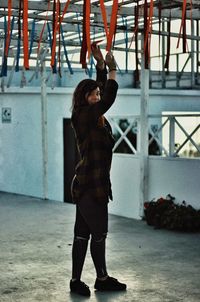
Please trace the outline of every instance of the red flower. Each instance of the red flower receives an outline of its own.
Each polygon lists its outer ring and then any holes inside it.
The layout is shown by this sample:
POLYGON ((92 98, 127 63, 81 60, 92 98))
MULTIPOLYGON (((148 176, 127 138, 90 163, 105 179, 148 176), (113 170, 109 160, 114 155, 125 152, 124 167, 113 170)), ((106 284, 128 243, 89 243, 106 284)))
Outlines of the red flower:
POLYGON ((146 210, 149 206, 149 202, 144 202, 144 207, 146 210))
POLYGON ((156 201, 160 204, 164 203, 165 201, 166 200, 162 197, 160 198, 156 201))

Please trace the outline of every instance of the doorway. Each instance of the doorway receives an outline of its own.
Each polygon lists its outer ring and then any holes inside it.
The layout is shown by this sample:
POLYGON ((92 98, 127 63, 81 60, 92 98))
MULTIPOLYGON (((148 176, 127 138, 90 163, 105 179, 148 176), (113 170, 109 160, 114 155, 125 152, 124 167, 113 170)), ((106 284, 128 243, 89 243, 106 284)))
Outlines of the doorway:
POLYGON ((71 125, 71 119, 67 118, 63 118, 63 141, 64 151, 63 149, 64 155, 64 202, 73 203, 71 193, 71 183, 75 173, 75 167, 79 159, 78 151, 76 146, 75 137, 73 129, 71 125))

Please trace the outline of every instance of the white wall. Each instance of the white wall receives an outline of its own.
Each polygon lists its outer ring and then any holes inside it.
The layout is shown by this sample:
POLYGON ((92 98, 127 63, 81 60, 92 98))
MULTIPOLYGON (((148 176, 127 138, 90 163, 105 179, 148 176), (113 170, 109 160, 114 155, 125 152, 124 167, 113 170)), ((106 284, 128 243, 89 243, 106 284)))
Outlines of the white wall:
POLYGON ((109 207, 109 211, 110 213, 122 216, 139 219, 140 218, 139 213, 139 170, 140 168, 138 156, 134 156, 125 154, 118 155, 120 154, 114 154, 112 164, 111 173, 111 177, 113 196, 113 201, 110 202, 109 207))
MULTIPOLYGON (((4 94, 0 94, 0 100, 1 108, 10 107, 12 111, 12 123, 1 123, 1 156, 2 160, 0 183, 0 190, 3 191, 17 193, 43 198, 42 167, 42 144, 41 121, 41 104, 40 89, 36 88, 28 88, 19 89, 11 88, 4 94)), ((63 117, 70 117, 70 113, 72 89, 69 88, 61 91, 56 89, 53 90, 49 89, 47 94, 48 110, 47 114, 48 118, 48 127, 47 131, 48 135, 48 198, 63 201, 63 117)))
MULTIPOLYGON (((166 197, 169 193, 176 198, 176 202, 180 204, 184 200, 195 208, 200 210, 200 188, 199 184, 200 174, 200 159, 187 159, 177 158, 171 159, 149 156, 149 171, 148 194, 148 201, 162 197, 166 197)), ((114 154, 111 172, 111 176, 114 200, 114 202, 110 202, 109 207, 110 213, 122 216, 133 218, 140 219, 139 202, 139 158, 136 156, 114 154)))
POLYGON ((170 193, 172 196, 176 197, 176 202, 181 203, 184 199, 188 205, 190 204, 197 209, 200 209, 200 159, 192 159, 174 158, 170 158, 150 157, 149 162, 149 187, 148 185, 149 193, 149 200, 159 197, 166 197, 166 195, 170 193))
POLYGON ((10 107, 12 111, 12 123, 1 123, 1 157, 2 161, 1 166, 0 190, 5 191, 42 197, 42 171, 41 167, 42 163, 41 140, 41 127, 40 122, 41 118, 40 109, 40 103, 38 99, 38 95, 26 93, 18 94, 19 92, 15 91, 15 93, 2 94, 0 95, 1 107, 10 107))
MULTIPOLYGON (((0 94, 0 104, 1 108, 9 106, 12 110, 12 122, 8 124, 0 122, 0 190, 10 192, 40 197, 43 197, 42 176, 41 109, 40 89, 36 88, 25 88, 21 89, 12 87, 5 92, 0 94)), ((70 117, 71 113, 70 111, 73 88, 57 88, 53 90, 48 88, 47 100, 48 104, 48 198, 63 202, 63 118, 70 117)), ((200 191, 197 183, 200 178, 199 160, 190 160, 185 162, 177 160, 168 162, 162 159, 158 160, 150 159, 150 169, 149 198, 157 197, 170 193, 180 199, 187 199, 186 201, 193 203, 195 206, 200 207, 199 195, 200 191), (190 177, 190 186, 185 189, 187 179, 183 177, 185 170, 190 177), (176 177, 177 183, 171 183, 171 170, 176 177), (157 173, 158 169, 163 177, 159 177, 157 173), (162 182, 158 185, 158 180, 162 182)), ((110 212, 127 217, 139 218, 139 206, 138 201, 139 183, 139 165, 137 157, 126 155, 118 155, 114 155, 111 174, 113 186, 113 193, 115 201, 110 204, 110 212)), ((155 114, 164 111, 200 111, 200 91, 151 90, 150 93, 150 113, 155 114)), ((116 102, 108 113, 110 115, 139 114, 140 102, 140 91, 135 89, 119 89, 118 96, 116 102)))

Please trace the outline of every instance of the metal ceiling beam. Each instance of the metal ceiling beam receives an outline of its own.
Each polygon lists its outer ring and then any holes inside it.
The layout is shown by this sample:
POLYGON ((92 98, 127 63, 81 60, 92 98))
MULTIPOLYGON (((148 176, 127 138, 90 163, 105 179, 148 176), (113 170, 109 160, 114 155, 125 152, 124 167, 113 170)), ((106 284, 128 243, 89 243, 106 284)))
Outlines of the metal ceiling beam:
MULTIPOLYGON (((48 6, 47 2, 41 1, 29 1, 29 10, 37 11, 46 12, 48 6)), ((180 9, 171 9, 171 14, 172 18, 178 18, 178 19, 182 18, 182 1, 176 1, 177 4, 180 9)), ((81 4, 76 4, 70 3, 67 12, 82 13, 83 11, 83 5, 81 4)), ((127 16, 134 15, 134 9, 130 7, 124 7, 122 4, 119 11, 119 15, 127 16)), ((200 18, 200 5, 199 0, 197 1, 193 1, 193 6, 198 9, 195 9, 192 13, 192 18, 196 20, 200 18)), ((91 13, 100 14, 101 14, 101 10, 100 10, 99 6, 92 4, 91 5, 91 13)), ((162 17, 168 18, 170 14, 170 10, 169 8, 167 9, 162 9, 162 17)), ((13 9, 18 9, 19 7, 19 1, 17 0, 13 0, 12 5, 13 9)), ((0 7, 1 8, 7 8, 8 4, 7 0, 1 0, 0 7)), ((159 15, 159 11, 157 7, 154 7, 154 17, 158 17, 159 15)), ((189 19, 191 18, 191 12, 189 8, 186 13, 186 18, 189 19)), ((112 8, 111 6, 107 6, 106 8, 109 15, 111 14, 111 10, 112 8)), ((49 11, 53 11, 53 4, 51 1, 49 11)), ((61 11, 65 10, 64 9, 65 3, 61 3, 61 11)), ((166 2, 162 1, 162 3, 168 3, 170 8, 170 1, 166 2)), ((142 11, 143 6, 141 6, 140 14, 142 11)), ((131 2, 134 3, 134 1, 131 2)))
MULTIPOLYGON (((44 1, 28 1, 28 5, 29 11, 34 10, 32 11, 37 11, 46 12, 48 7, 48 3, 44 1)), ((76 4, 70 3, 67 12, 75 12, 82 13, 83 11, 83 5, 81 4, 76 4)), ((100 7, 94 6, 96 5, 91 5, 91 13, 100 13, 99 8, 100 7)), ((15 9, 19 9, 19 0, 13 0, 12 3, 12 8, 15 9)), ((0 7, 1 8, 8 8, 8 1, 6 0, 1 0, 0 7)), ((49 7, 49 11, 53 11, 53 2, 51 2, 49 7)), ((64 10, 65 4, 66 3, 61 3, 61 12, 64 10)))

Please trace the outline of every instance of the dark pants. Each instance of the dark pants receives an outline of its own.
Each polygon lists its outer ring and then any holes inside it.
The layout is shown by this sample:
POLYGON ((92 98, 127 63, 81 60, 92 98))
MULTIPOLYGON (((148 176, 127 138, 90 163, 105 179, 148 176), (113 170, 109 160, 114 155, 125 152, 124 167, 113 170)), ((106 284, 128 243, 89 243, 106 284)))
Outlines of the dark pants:
POLYGON ((73 266, 72 269, 72 278, 76 279, 80 279, 83 267, 88 245, 88 241, 91 236, 90 248, 92 257, 95 267, 98 279, 107 276, 106 264, 105 257, 105 240, 107 235, 108 227, 108 202, 106 201, 100 203, 95 202, 89 195, 85 195, 76 206, 76 219, 74 229, 74 239, 72 253, 73 266))

